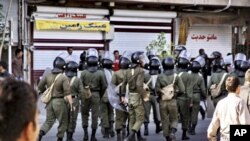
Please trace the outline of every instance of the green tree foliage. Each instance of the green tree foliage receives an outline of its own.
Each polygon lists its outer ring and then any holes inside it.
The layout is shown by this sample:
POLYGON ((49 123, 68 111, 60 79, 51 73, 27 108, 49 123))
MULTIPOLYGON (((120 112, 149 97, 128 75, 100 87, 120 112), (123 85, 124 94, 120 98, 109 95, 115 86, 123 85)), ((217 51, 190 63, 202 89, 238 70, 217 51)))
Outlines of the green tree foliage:
POLYGON ((162 59, 169 56, 173 57, 174 56, 172 50, 173 43, 172 45, 172 43, 167 45, 166 40, 165 33, 163 32, 159 34, 157 38, 157 39, 151 41, 151 42, 146 48, 147 51, 153 51, 151 50, 155 51, 160 58, 161 59, 162 59))

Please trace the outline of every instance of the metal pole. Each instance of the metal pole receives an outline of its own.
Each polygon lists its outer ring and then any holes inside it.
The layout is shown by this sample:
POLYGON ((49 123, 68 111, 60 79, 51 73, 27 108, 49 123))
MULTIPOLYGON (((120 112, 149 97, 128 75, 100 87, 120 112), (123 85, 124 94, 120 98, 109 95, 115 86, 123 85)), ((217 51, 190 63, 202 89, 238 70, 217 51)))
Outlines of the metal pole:
POLYGON ((10 34, 10 39, 8 47, 8 65, 9 63, 8 68, 9 73, 12 73, 12 39, 13 41, 12 27, 11 23, 13 22, 10 22, 14 20, 11 19, 11 21, 9 21, 9 25, 10 29, 9 27, 10 32, 9 30, 10 34))

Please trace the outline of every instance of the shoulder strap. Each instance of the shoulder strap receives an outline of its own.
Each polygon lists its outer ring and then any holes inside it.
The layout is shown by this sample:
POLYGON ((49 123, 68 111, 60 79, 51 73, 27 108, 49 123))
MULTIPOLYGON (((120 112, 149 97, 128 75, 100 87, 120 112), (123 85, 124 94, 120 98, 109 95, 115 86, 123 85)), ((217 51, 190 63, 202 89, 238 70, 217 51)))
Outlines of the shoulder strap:
POLYGON ((62 74, 61 73, 57 75, 54 80, 53 83, 55 83, 55 82, 62 74))
POLYGON ((224 73, 222 78, 219 84, 220 85, 222 85, 223 82, 227 74, 228 73, 224 73))
POLYGON ((70 86, 72 86, 74 81, 75 81, 76 77, 75 75, 71 80, 70 82, 70 86))
POLYGON ((182 76, 183 72, 181 72, 177 75, 180 77, 182 76))
POLYGON ((174 78, 172 84, 174 84, 177 76, 177 74, 174 74, 174 78))

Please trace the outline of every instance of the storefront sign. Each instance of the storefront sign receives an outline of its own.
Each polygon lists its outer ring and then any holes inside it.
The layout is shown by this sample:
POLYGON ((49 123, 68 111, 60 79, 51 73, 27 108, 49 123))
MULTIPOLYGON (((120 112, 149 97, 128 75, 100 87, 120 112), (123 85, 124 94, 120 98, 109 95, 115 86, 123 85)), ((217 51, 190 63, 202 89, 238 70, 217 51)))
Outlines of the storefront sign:
POLYGON ((200 35, 196 34, 193 34, 191 37, 191 39, 196 41, 203 40, 207 41, 208 42, 213 40, 217 40, 217 36, 214 34, 202 35, 198 34, 200 35))
POLYGON ((84 14, 80 14, 66 13, 58 13, 55 15, 59 18, 67 18, 80 19, 85 19, 86 17, 86 15, 84 14))
POLYGON ((51 20, 47 19, 49 20, 36 20, 36 24, 35 22, 36 28, 38 30, 60 30, 77 31, 91 31, 98 32, 103 31, 108 32, 110 29, 110 22, 108 21, 75 21, 57 20, 51 20))

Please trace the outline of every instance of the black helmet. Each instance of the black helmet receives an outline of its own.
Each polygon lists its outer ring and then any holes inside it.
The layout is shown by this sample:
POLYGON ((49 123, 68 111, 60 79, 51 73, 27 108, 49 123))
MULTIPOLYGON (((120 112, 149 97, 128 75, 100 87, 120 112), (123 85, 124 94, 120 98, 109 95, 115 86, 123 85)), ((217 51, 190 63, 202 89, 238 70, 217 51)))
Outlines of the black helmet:
POLYGON ((224 69, 225 65, 224 61, 222 60, 224 59, 216 59, 218 60, 214 60, 212 63, 214 72, 215 71, 218 69, 224 69))
POLYGON ((77 71, 78 67, 79 67, 77 63, 73 61, 69 61, 66 65, 66 68, 65 72, 66 76, 70 77, 77 76, 77 71))
POLYGON ((88 68, 87 69, 92 72, 96 71, 98 68, 97 69, 98 63, 98 57, 94 56, 89 56, 87 59, 87 64, 88 68))
POLYGON ((182 53, 180 52, 187 49, 183 46, 179 46, 175 48, 174 53, 176 58, 178 58, 180 53, 182 53))
POLYGON ((246 72, 249 68, 249 62, 247 61, 242 61, 240 65, 240 68, 239 69, 244 72, 246 72))
POLYGON ((119 61, 119 65, 120 69, 128 69, 130 66, 131 62, 128 58, 124 57, 121 57, 119 61))
POLYGON ((55 73, 59 73, 63 72, 63 71, 65 68, 66 63, 64 59, 60 57, 56 57, 53 63, 53 67, 52 72, 55 73))
POLYGON ((220 52, 216 51, 212 52, 212 54, 210 56, 211 59, 221 59, 222 58, 222 54, 220 52))
POLYGON ((131 58, 131 62, 132 60, 133 66, 131 67, 133 67, 138 64, 140 64, 140 58, 143 54, 143 52, 139 51, 135 51, 137 52, 132 53, 131 58))
POLYGON ((80 60, 82 61, 86 61, 86 53, 87 52, 83 51, 80 56, 80 60))
POLYGON ((162 64, 164 70, 170 70, 174 69, 174 59, 170 57, 167 57, 163 59, 162 64))
POLYGON ((235 69, 240 69, 241 63, 244 61, 240 60, 236 60, 235 62, 234 60, 234 65, 235 69))
POLYGON ((189 60, 185 58, 182 58, 182 57, 178 59, 177 66, 179 68, 185 69, 188 68, 189 62, 189 60))
POLYGON ((151 58, 151 60, 149 62, 149 71, 150 75, 155 75, 160 73, 160 69, 161 63, 159 59, 154 57, 155 58, 151 58))
POLYGON ((200 63, 196 61, 193 61, 191 65, 191 71, 197 73, 200 71, 201 67, 200 63))
POLYGON ((109 59, 104 58, 103 60, 102 58, 102 67, 108 69, 112 69, 113 67, 113 61, 109 59))
POLYGON ((156 54, 154 51, 148 51, 147 54, 147 56, 149 60, 157 55, 156 54))

